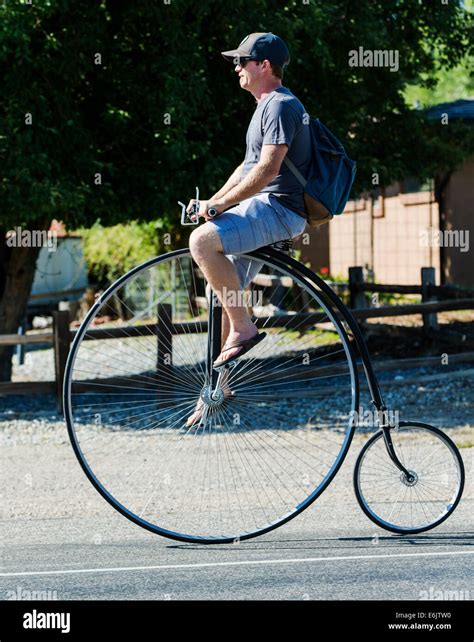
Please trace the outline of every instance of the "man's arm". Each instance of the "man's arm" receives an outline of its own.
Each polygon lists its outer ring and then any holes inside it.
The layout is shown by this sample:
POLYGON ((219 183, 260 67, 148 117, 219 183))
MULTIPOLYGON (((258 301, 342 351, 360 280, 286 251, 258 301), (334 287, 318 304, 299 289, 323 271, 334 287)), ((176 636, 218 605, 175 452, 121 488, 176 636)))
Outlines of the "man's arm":
POLYGON ((215 201, 221 198, 239 183, 242 171, 244 166, 244 162, 242 162, 235 170, 220 190, 214 194, 210 201, 215 201))
POLYGON ((259 161, 244 178, 244 179, 222 195, 224 188, 211 199, 209 199, 209 205, 215 207, 220 212, 244 200, 253 196, 259 192, 279 174, 282 162, 288 150, 287 144, 267 144, 262 146, 261 156, 259 161))

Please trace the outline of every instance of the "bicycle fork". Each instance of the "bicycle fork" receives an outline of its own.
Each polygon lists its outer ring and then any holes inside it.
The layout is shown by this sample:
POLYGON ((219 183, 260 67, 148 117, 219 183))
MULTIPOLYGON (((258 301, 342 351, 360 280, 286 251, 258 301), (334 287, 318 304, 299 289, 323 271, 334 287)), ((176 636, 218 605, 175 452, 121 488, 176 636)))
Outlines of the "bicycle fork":
POLYGON ((416 481, 416 476, 411 472, 406 469, 400 461, 395 451, 394 445, 392 440, 391 431, 397 428, 396 424, 391 423, 388 419, 388 412, 386 407, 382 404, 381 408, 377 408, 377 415, 379 418, 378 424, 383 433, 384 442, 389 456, 392 461, 399 470, 404 474, 406 482, 409 484, 416 481), (382 417, 381 422, 380 417, 382 417))
POLYGON ((201 393, 201 397, 205 404, 199 427, 205 427, 212 408, 221 404, 224 398, 224 394, 221 385, 226 368, 221 369, 218 371, 213 368, 213 364, 221 352, 222 330, 222 306, 212 290, 210 290, 208 308, 208 337, 206 367, 205 385, 201 393))
POLYGON ((398 457, 392 440, 391 431, 397 428, 397 425, 389 420, 388 410, 384 403, 379 384, 373 369, 372 364, 364 338, 357 324, 355 324, 356 329, 352 328, 357 339, 368 384, 371 395, 371 401, 376 410, 376 414, 378 427, 382 430, 385 445, 389 456, 393 463, 403 474, 407 483, 411 484, 416 481, 416 475, 406 469, 398 457))

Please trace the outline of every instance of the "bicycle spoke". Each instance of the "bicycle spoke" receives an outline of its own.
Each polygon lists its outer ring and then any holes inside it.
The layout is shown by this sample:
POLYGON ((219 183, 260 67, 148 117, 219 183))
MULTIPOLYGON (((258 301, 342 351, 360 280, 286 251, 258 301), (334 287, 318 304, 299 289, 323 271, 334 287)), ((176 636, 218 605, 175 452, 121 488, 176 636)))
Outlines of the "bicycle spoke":
MULTIPOLYGON (((230 541, 272 529, 307 507, 330 481, 346 453, 353 430, 351 416, 358 403, 357 374, 348 339, 327 296, 304 278, 269 259, 256 261, 263 275, 267 269, 287 287, 276 295, 267 282, 261 291, 262 299, 290 313, 291 323, 284 326, 275 316, 260 317, 259 325, 268 338, 238 362, 237 368, 219 377, 219 388, 213 392, 207 369, 209 297, 205 282, 186 250, 159 257, 141 267, 107 291, 79 331, 67 377, 68 430, 77 447, 76 453, 93 482, 115 507, 119 507, 135 522, 162 534, 189 541, 230 541), (94 319, 106 313, 113 303, 129 321, 107 319, 98 333, 92 331, 94 319), (198 418, 193 426, 185 426, 191 414, 198 418)), ((247 271, 258 267, 249 261, 247 271)))
POLYGON ((462 464, 455 448, 444 435, 431 427, 421 424, 401 426, 393 435, 394 448, 400 460, 410 473, 415 475, 413 481, 409 481, 404 473, 398 470, 388 457, 383 438, 379 435, 363 449, 356 466, 356 492, 359 502, 372 520, 384 527, 397 532, 419 532, 433 527, 445 519, 454 509, 462 492, 462 464))

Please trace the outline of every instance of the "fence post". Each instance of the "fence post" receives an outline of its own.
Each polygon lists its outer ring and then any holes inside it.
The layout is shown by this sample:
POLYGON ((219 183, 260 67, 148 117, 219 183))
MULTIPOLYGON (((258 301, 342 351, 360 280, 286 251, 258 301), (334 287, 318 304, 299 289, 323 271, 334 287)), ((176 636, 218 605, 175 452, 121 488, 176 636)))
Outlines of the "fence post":
MULTIPOLYGON (((356 267, 349 267, 349 282, 350 304, 350 308, 355 309, 361 309, 369 306, 362 286, 364 282, 364 271, 362 267, 358 266, 356 267)), ((364 319, 356 319, 357 322, 362 333, 367 329, 367 321, 364 319)))
POLYGON ((172 306, 169 304, 158 304, 157 309, 157 393, 160 397, 166 394, 172 384, 171 380, 172 366, 172 337, 173 333, 172 316, 172 306))
POLYGON ((69 326, 70 320, 68 311, 53 311, 53 337, 55 367, 56 399, 58 412, 63 413, 63 403, 62 392, 65 369, 71 341, 71 336, 69 326))
MULTIPOLYGON (((435 296, 429 294, 429 285, 435 285, 435 268, 431 267, 422 267, 421 272, 422 298, 422 303, 429 302, 437 300, 435 296)), ((422 314, 423 320, 424 331, 427 335, 432 330, 438 330, 439 326, 436 311, 422 314)))
POLYGON ((366 307, 366 298, 361 286, 363 285, 364 281, 363 267, 349 267, 349 281, 350 303, 350 307, 353 309, 360 309, 366 307))
MULTIPOLYGON (((24 359, 26 348, 25 344, 18 344, 16 347, 16 351, 19 365, 24 365, 24 359)), ((27 319, 25 316, 19 325, 18 332, 19 335, 24 336, 26 332, 27 323, 27 319)))

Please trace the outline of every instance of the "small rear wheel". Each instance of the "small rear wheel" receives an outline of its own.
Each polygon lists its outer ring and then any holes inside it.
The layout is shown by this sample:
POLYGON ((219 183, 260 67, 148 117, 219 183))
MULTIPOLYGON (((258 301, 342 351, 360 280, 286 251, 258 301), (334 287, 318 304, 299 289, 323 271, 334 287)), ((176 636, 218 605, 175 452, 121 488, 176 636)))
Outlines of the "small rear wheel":
POLYGON ((389 456, 381 430, 371 437, 358 456, 354 472, 354 485, 357 499, 364 513, 381 528, 400 534, 411 534, 423 532, 438 526, 452 514, 460 500, 463 491, 465 475, 462 458, 454 442, 439 429, 424 423, 412 422, 400 422, 397 428, 390 431, 396 454, 403 465, 410 472, 410 478, 399 470, 389 456))

